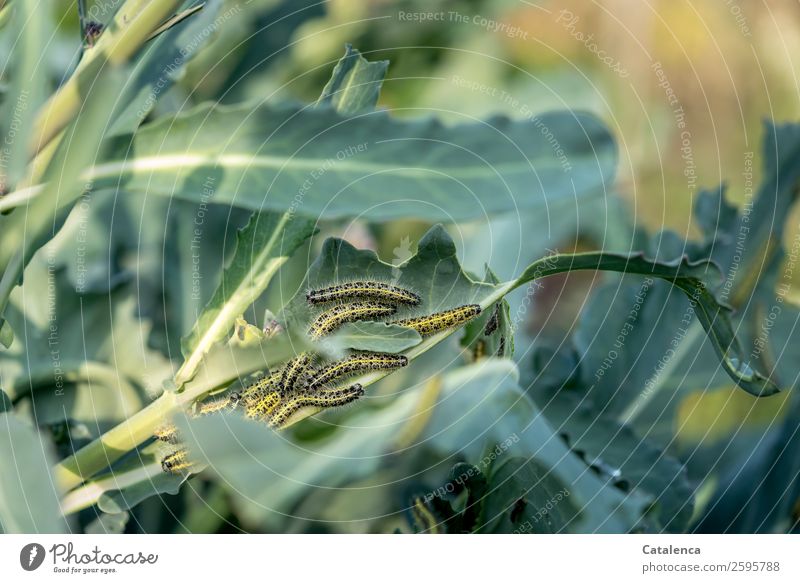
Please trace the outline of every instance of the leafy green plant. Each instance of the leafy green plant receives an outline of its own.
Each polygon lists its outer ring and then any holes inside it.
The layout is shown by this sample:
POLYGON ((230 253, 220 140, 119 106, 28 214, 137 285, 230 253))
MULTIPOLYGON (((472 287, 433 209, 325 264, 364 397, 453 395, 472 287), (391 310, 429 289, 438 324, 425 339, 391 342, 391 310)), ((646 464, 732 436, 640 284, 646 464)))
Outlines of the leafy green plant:
MULTIPOLYGON (((172 113, 157 102, 208 40, 204 31, 224 10, 220 2, 127 0, 65 81, 48 98, 46 73, 35 66, 46 30, 26 27, 2 106, 8 115, 24 95, 27 135, 16 140, 3 169, 0 203, 0 376, 4 403, 0 463, 4 468, 0 523, 6 532, 58 531, 77 524, 87 531, 125 529, 129 513, 142 512, 156 495, 193 495, 181 487, 187 479, 202 480, 213 515, 233 515, 244 528, 287 531, 286 512, 325 522, 338 507, 375 530, 466 532, 577 532, 682 531, 715 520, 715 511, 695 510, 690 465, 665 452, 663 443, 639 434, 642 411, 663 392, 675 367, 649 384, 653 359, 642 363, 631 346, 658 340, 710 352, 699 373, 759 400, 793 384, 767 352, 751 353, 751 332, 729 305, 766 302, 775 288, 774 270, 754 282, 745 276, 757 265, 774 264, 780 258, 780 234, 754 218, 794 202, 797 166, 787 162, 797 149, 797 127, 769 128, 765 184, 750 215, 758 244, 742 259, 731 241, 745 219, 725 202, 722 190, 702 194, 696 205, 705 239, 689 245, 666 232, 661 246, 638 232, 635 252, 545 253, 504 282, 487 265, 482 276, 464 269, 448 225, 511 213, 529 214, 610 188, 617 158, 614 140, 601 121, 584 112, 560 111, 525 121, 499 117, 446 125, 432 118, 402 117, 376 108, 389 63, 368 60, 349 45, 314 104, 268 100, 229 104, 216 101, 172 113), (236 393, 259 373, 276 369, 305 350, 334 361, 353 349, 403 354, 409 365, 397 371, 369 371, 348 380, 365 388, 367 396, 341 412, 304 406, 279 432, 235 412, 196 417, 190 414, 209 395, 236 393), (318 311, 306 301, 306 290, 362 279, 390 283, 420 295, 419 306, 398 308, 396 321, 468 305, 480 306, 480 317, 425 337, 402 323, 352 321, 318 343, 306 334, 318 311), (551 276, 576 271, 620 273, 593 294, 575 338, 557 349, 526 339, 514 317, 515 292, 551 276), (379 230, 407 218, 425 222, 428 229, 405 260, 386 262, 376 252, 331 235, 318 248, 316 235, 355 217, 379 230), (600 305, 614 286, 635 294, 644 277, 650 282, 643 310, 616 365, 606 374, 602 364, 627 317, 624 309, 600 305), (171 447, 152 438, 159 427, 174 422, 193 462, 186 472, 165 472, 161 462, 171 447), (373 504, 331 492, 350 484, 369 484, 382 494, 373 504), (407 506, 412 521, 369 522, 369 516, 400 516, 407 506), (167 272, 147 254, 156 249, 176 268, 167 272), (407 487, 394 486, 409 476, 422 476, 407 487), (688 306, 687 332, 676 341, 688 306), (733 256, 739 270, 729 285, 733 256), (87 249, 87 231, 98 237, 87 249)), ((220 524, 188 502, 185 523, 212 530, 220 524)), ((33 3, 15 0, 0 15, 26 23, 33 3)), ((773 524, 786 528, 788 501, 773 524)))

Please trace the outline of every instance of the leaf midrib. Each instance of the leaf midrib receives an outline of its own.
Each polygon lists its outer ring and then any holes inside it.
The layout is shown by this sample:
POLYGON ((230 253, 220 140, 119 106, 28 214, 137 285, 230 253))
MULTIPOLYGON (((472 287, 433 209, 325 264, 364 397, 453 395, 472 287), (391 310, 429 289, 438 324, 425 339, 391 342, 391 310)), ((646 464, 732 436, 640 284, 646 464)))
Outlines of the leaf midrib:
MULTIPOLYGON (((283 156, 236 154, 209 155, 172 153, 136 158, 127 158, 123 161, 106 163, 93 166, 84 172, 84 179, 89 180, 117 177, 121 175, 149 172, 172 171, 176 168, 194 168, 212 164, 230 168, 270 168, 289 171, 293 169, 314 170, 330 162, 331 158, 287 158, 283 156)), ((444 167, 446 173, 438 167, 412 166, 402 166, 393 164, 345 161, 337 161, 334 168, 326 171, 333 173, 357 173, 361 174, 385 171, 391 171, 404 177, 443 180, 451 180, 455 177, 468 178, 485 176, 500 177, 508 173, 528 172, 534 176, 544 169, 560 168, 561 164, 557 161, 543 163, 539 162, 536 167, 530 162, 495 164, 489 166, 479 165, 444 167)))

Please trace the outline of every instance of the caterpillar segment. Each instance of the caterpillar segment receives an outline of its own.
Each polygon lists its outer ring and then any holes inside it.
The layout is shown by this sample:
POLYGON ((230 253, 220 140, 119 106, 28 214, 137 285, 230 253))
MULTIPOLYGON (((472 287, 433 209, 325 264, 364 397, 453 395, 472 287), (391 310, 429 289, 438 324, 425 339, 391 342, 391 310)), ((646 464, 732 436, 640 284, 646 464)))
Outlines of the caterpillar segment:
POLYGON ((256 398, 265 393, 280 390, 280 382, 282 375, 282 371, 278 371, 270 374, 263 375, 245 387, 238 395, 239 401, 246 403, 251 399, 256 398))
POLYGON ((276 391, 267 391, 257 397, 252 395, 250 400, 245 403, 245 417, 252 419, 262 419, 270 416, 275 409, 279 406, 282 400, 281 394, 276 391))
POLYGON ((364 394, 364 388, 357 383, 345 388, 324 390, 311 393, 298 394, 289 398, 269 416, 269 425, 274 428, 279 428, 285 425, 292 415, 304 407, 318 407, 327 409, 342 406, 353 402, 364 394))
POLYGON ((390 370, 407 366, 408 360, 406 356, 388 353, 359 353, 328 365, 319 370, 309 383, 309 390, 315 390, 333 382, 351 375, 368 371, 381 370, 390 370))
POLYGON ((478 361, 486 356, 486 342, 482 339, 478 339, 475 343, 473 347, 473 361, 478 361))
POLYGON ((309 329, 309 334, 312 340, 317 340, 333 332, 345 323, 363 320, 371 320, 393 315, 398 307, 384 303, 369 301, 360 301, 331 307, 318 316, 311 325, 309 329))
POLYGON ((318 290, 309 290, 306 296, 309 304, 316 305, 333 302, 359 300, 372 300, 392 304, 415 306, 419 304, 421 300, 419 295, 404 288, 381 282, 371 281, 355 281, 326 287, 318 290))
POLYGON ((180 449, 164 457, 161 462, 162 470, 167 473, 179 473, 189 469, 195 464, 189 459, 188 450, 186 449, 180 449))
POLYGON ((173 424, 167 423, 155 429, 154 434, 153 434, 155 438, 161 441, 174 444, 179 442, 180 438, 178 428, 173 424))
POLYGON ((231 410, 235 408, 238 401, 238 394, 234 393, 233 394, 218 398, 208 400, 201 402, 197 408, 196 416, 204 416, 222 411, 227 409, 231 410))
POLYGON ((295 358, 289 361, 283 368, 281 372, 280 383, 280 389, 283 394, 287 394, 302 389, 306 374, 311 364, 312 360, 310 353, 302 353, 295 358))
POLYGON ((391 323, 414 329, 423 337, 429 336, 444 330, 462 325, 477 317, 481 313, 481 309, 480 305, 474 304, 470 304, 426 316, 401 320, 390 322, 391 323))

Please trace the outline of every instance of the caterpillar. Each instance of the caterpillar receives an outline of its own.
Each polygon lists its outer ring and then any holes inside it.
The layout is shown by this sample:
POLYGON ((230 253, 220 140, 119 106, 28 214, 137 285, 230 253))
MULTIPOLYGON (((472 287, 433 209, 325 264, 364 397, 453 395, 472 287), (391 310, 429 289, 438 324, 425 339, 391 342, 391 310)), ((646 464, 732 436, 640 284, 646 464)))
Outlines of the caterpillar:
POLYGON ((368 370, 385 370, 403 367, 408 364, 407 356, 388 353, 363 353, 353 355, 324 367, 313 376, 308 386, 309 390, 317 389, 337 379, 356 373, 368 370))
MULTIPOLYGON (((199 405, 196 416, 202 416, 220 411, 226 408, 234 408, 238 402, 234 395, 204 402, 199 405)), ((173 424, 167 423, 154 430, 153 435, 158 440, 172 444, 176 444, 180 442, 180 436, 178 428, 173 424)))
POLYGON ((335 330, 344 323, 391 315, 395 313, 397 308, 391 305, 375 302, 364 301, 338 305, 327 310, 318 316, 309 329, 309 334, 313 340, 317 340, 335 330))
POLYGON ((282 371, 262 376, 245 388, 239 395, 239 399, 243 404, 245 412, 245 416, 249 418, 260 418, 269 413, 280 401, 280 381, 283 375, 282 371))
POLYGON ((440 521, 432 511, 426 506, 424 498, 420 496, 413 499, 410 511, 419 532, 430 534, 440 534, 444 532, 440 525, 440 521))
POLYGON ((238 401, 238 393, 233 393, 233 394, 220 398, 208 400, 200 403, 197 412, 197 416, 203 416, 215 413, 227 409, 231 409, 235 407, 238 401))
POLYGON ((245 404, 245 417, 252 419, 260 419, 271 414, 274 410, 281 402, 281 394, 275 391, 266 392, 256 397, 254 396, 245 404))
POLYGON ((168 423, 156 428, 153 434, 156 439, 169 443, 178 443, 180 438, 178 429, 175 425, 168 423))
POLYGON ((311 363, 311 355, 304 352, 288 362, 282 370, 280 380, 280 388, 282 393, 286 394, 294 390, 298 382, 309 367, 311 363))
POLYGON ((419 304, 421 299, 418 295, 406 289, 381 282, 369 281, 353 281, 316 290, 309 290, 306 296, 308 303, 313 305, 337 301, 356 299, 376 300, 388 303, 414 306, 419 304))
POLYGON ((414 329, 423 337, 432 335, 443 330, 461 325, 471 320, 476 317, 481 313, 481 309, 480 305, 474 304, 470 304, 426 316, 396 321, 390 323, 408 327, 414 329))
MULTIPOLYGON (((279 374, 260 378, 241 392, 233 392, 223 397, 218 398, 199 403, 194 417, 203 416, 221 411, 227 408, 234 409, 242 401, 246 402, 254 397, 257 392, 262 392, 269 386, 274 386, 279 374)), ((173 444, 180 443, 180 437, 178 429, 174 424, 167 423, 154 430, 153 435, 158 440, 173 444)))
POLYGON ((302 408, 311 406, 325 408, 331 408, 346 405, 356 400, 364 394, 363 386, 357 383, 349 387, 341 389, 336 389, 296 395, 290 398, 269 416, 269 425, 274 428, 282 427, 292 415, 302 408))
POLYGON ((251 398, 256 397, 256 398, 265 392, 276 390, 280 387, 280 380, 282 376, 282 372, 280 371, 270 374, 266 374, 260 377, 245 388, 241 392, 237 394, 238 399, 247 403, 251 398))
POLYGON ((473 360, 476 361, 480 360, 486 356, 486 341, 479 338, 476 342, 473 348, 473 360))
POLYGON ((188 449, 180 449, 168 455, 162 459, 161 464, 162 470, 167 473, 177 473, 189 468, 194 464, 189 460, 188 449))
POLYGON ((484 335, 489 336, 497 330, 499 326, 499 320, 500 302, 495 304, 494 309, 491 315, 487 321, 484 330, 484 335))

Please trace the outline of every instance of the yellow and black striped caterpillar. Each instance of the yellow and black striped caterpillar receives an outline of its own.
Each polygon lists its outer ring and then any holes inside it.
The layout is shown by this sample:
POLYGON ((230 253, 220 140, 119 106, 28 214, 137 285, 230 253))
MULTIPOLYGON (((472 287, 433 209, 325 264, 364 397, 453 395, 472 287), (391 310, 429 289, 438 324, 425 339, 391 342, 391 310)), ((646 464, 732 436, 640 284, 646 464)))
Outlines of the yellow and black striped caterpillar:
POLYGON ((473 361, 478 361, 482 359, 486 356, 486 341, 480 338, 474 343, 473 348, 472 357, 473 361))
POLYGON ((242 406, 246 417, 253 419, 261 419, 270 413, 280 402, 283 391, 281 387, 281 380, 283 377, 283 371, 279 371, 268 375, 265 375, 250 384, 237 395, 238 401, 242 406))
MULTIPOLYGON (((279 375, 275 374, 270 376, 260 378, 242 392, 233 392, 228 395, 199 403, 193 416, 197 417, 215 413, 228 409, 233 410, 244 400, 244 395, 248 395, 252 400, 254 392, 265 389, 270 383, 274 384, 275 380, 279 375)), ((164 457, 162 461, 162 469, 169 473, 176 473, 189 468, 193 464, 188 458, 187 450, 183 448, 164 457)), ((166 423, 155 430, 153 435, 158 440, 172 444, 180 444, 181 438, 177 427, 171 423, 166 423)))
POLYGON ((302 383, 304 375, 311 365, 311 355, 308 353, 302 353, 287 363, 282 370, 280 380, 280 391, 285 394, 297 389, 299 384, 302 383))
POLYGON ((268 391, 261 394, 251 396, 246 402, 244 408, 246 417, 252 419, 263 419, 269 417, 282 400, 280 393, 276 391, 268 391))
POLYGON ((309 382, 309 390, 313 390, 326 385, 338 379, 357 373, 370 370, 388 370, 403 367, 408 364, 407 356, 388 353, 376 353, 366 352, 352 355, 340 361, 328 365, 316 372, 309 382))
POLYGON ((177 444, 180 440, 177 427, 171 423, 167 423, 157 428, 154 432, 154 437, 159 440, 168 443, 177 444))
POLYGON ((271 427, 278 428, 284 425, 294 413, 305 407, 333 408, 345 405, 355 401, 364 394, 363 386, 357 383, 349 387, 340 389, 331 389, 298 394, 289 398, 276 409, 271 412, 268 417, 268 422, 271 427))
POLYGON ((219 412, 228 409, 234 409, 238 401, 235 397, 236 394, 226 396, 205 401, 200 403, 197 409, 197 416, 203 416, 219 412))
POLYGON ((361 300, 374 300, 390 304, 397 304, 415 306, 419 304, 421 299, 418 295, 406 289, 385 283, 373 281, 355 281, 331 286, 317 290, 309 290, 306 296, 308 303, 313 305, 331 302, 356 299, 361 300))
MULTIPOLYGON (((354 401, 364 394, 363 387, 357 383, 345 388, 328 388, 327 383, 358 371, 396 368, 407 364, 407 358, 401 355, 374 353, 355 354, 338 363, 333 363, 314 373, 309 372, 312 360, 311 354, 303 353, 288 362, 280 371, 263 376, 243 389, 223 397, 200 403, 196 410, 195 416, 211 414, 242 405, 246 417, 266 421, 271 428, 283 427, 295 413, 305 407, 331 408, 345 405, 354 401)), ((182 448, 166 456, 162 461, 162 469, 169 473, 176 473, 189 469, 193 464, 186 449, 182 448)), ((174 425, 170 424, 157 429, 154 434, 158 439, 172 443, 180 443, 180 437, 174 425)))
POLYGON ((433 534, 441 534, 445 532, 442 526, 443 521, 437 517, 427 506, 425 500, 421 495, 413 499, 410 511, 416 527, 420 533, 433 534))
POLYGON ((396 306, 377 302, 364 301, 338 305, 325 311, 316 318, 309 328, 309 335, 313 340, 317 340, 333 332, 344 323, 383 317, 396 313, 396 306))
POLYGON ((188 450, 184 448, 176 451, 163 458, 161 462, 161 466, 164 472, 171 473, 177 473, 190 468, 194 464, 189 458, 188 450))
MULTIPOLYGON (((231 394, 221 397, 204 401, 198 404, 194 417, 203 416, 219 412, 228 409, 232 410, 236 408, 241 397, 241 393, 231 393, 231 394)), ((180 443, 180 437, 178 429, 173 423, 167 423, 155 429, 153 436, 160 441, 175 444, 180 443)))
POLYGON ((481 314, 481 309, 480 305, 474 304, 470 304, 425 316, 395 321, 389 323, 414 329, 423 337, 432 335, 441 331, 464 324, 481 314))
POLYGON ((276 390, 280 390, 280 381, 283 374, 281 370, 270 374, 266 374, 260 377, 251 383, 240 392, 234 393, 234 397, 239 401, 246 403, 248 399, 255 395, 261 394, 266 391, 276 390))

